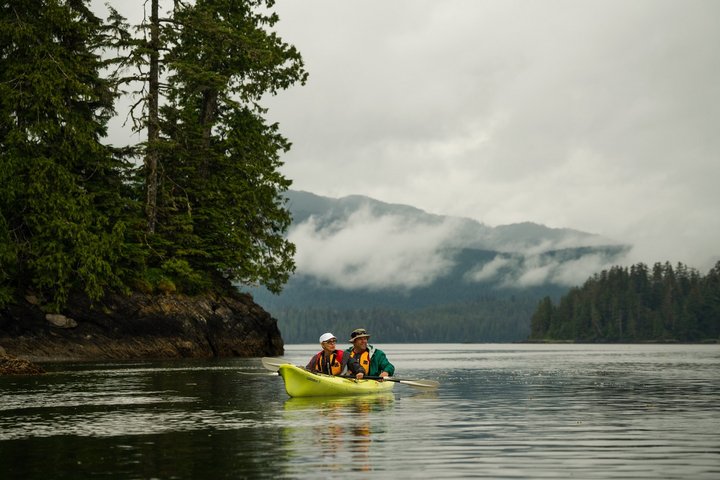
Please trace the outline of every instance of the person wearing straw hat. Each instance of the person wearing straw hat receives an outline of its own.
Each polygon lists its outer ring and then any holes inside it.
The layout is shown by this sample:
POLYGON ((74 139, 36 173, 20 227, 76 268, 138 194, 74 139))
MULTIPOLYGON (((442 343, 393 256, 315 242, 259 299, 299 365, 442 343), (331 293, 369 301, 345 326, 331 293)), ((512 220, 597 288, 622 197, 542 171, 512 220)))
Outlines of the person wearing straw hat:
POLYGON ((347 349, 345 353, 350 357, 356 358, 367 376, 384 378, 393 375, 395 371, 395 367, 389 362, 384 352, 368 344, 369 334, 364 328, 358 328, 351 333, 349 341, 354 345, 347 349))
POLYGON ((337 338, 331 333, 327 332, 320 336, 319 340, 322 350, 312 357, 306 367, 307 370, 317 373, 322 373, 337 376, 348 376, 348 372, 357 379, 363 378, 365 372, 356 359, 342 351, 336 349, 337 338))

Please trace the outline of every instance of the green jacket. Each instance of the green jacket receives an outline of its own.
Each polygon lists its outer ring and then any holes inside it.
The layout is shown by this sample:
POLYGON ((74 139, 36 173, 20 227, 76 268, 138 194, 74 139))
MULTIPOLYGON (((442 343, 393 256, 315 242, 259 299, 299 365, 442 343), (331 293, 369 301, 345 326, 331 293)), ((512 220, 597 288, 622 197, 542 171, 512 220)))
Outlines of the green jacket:
MULTIPOLYGON (((382 350, 378 349, 371 345, 368 345, 368 349, 370 358, 370 362, 368 376, 379 376, 381 372, 386 371, 390 376, 394 375, 395 368, 388 360, 385 354, 382 350)), ((345 351, 349 356, 353 349, 352 346, 345 351)))

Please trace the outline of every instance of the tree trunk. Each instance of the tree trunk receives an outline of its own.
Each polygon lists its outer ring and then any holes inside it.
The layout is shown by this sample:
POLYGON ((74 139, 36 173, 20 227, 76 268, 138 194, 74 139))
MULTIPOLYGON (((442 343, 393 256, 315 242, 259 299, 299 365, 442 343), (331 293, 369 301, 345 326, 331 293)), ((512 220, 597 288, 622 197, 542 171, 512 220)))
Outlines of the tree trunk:
POLYGON ((147 199, 146 204, 147 228, 148 233, 155 233, 157 219, 158 165, 159 117, 159 17, 158 13, 159 7, 159 0, 152 0, 151 7, 150 44, 149 94, 148 103, 148 140, 145 158, 146 182, 147 199))
POLYGON ((209 154, 213 124, 215 120, 217 109, 218 93, 215 89, 210 89, 205 92, 204 91, 201 115, 201 119, 203 138, 203 148, 205 149, 204 158, 202 161, 199 174, 204 178, 208 176, 210 167, 209 162, 209 154))

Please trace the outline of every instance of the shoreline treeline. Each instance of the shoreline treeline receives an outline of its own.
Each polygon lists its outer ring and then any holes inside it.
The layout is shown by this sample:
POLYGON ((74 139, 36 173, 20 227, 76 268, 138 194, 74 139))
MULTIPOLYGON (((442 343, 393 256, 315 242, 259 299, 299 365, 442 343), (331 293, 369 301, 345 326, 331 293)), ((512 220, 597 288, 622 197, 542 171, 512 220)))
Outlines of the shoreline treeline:
POLYGON ((715 341, 720 338, 720 261, 704 276, 694 269, 679 262, 675 268, 667 262, 657 263, 651 268, 642 263, 627 267, 616 266, 592 276, 580 287, 573 288, 555 304, 548 296, 541 300, 531 320, 530 340, 594 342, 621 342, 666 341, 690 342, 715 341))
POLYGON ((452 343, 475 342, 515 342, 527 338, 529 331, 528 319, 537 303, 537 296, 520 294, 511 296, 490 295, 474 300, 428 306, 421 308, 394 308, 389 306, 361 308, 339 308, 326 306, 304 307, 287 307, 270 310, 277 322, 286 343, 317 343, 318 332, 329 331, 341 336, 343 341, 352 329, 362 327, 371 331, 376 342, 385 343, 452 343))

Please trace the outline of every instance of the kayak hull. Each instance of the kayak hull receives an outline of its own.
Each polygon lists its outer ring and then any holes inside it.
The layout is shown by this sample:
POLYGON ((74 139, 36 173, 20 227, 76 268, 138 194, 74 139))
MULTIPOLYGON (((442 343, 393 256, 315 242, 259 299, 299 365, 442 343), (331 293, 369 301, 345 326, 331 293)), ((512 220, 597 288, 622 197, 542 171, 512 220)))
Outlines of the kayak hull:
POLYGON ((382 382, 374 380, 357 380, 341 377, 313 373, 293 365, 286 364, 280 366, 278 371, 284 382, 286 391, 290 397, 354 396, 359 395, 368 395, 389 392, 394 388, 394 382, 382 382))

